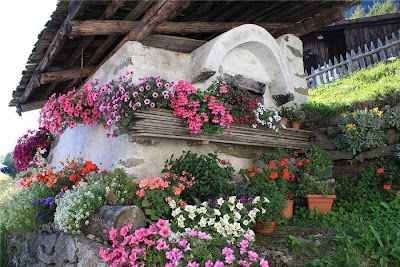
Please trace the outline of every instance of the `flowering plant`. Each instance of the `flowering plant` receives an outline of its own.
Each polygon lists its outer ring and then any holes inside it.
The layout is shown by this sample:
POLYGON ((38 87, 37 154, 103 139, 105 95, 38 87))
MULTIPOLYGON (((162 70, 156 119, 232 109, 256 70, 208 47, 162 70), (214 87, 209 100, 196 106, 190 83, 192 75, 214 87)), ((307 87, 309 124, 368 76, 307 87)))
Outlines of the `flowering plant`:
POLYGON ((133 177, 128 176, 122 169, 115 169, 114 171, 105 173, 100 173, 91 177, 89 182, 82 182, 68 190, 62 192, 56 197, 55 202, 57 205, 55 212, 54 219, 56 225, 61 231, 72 234, 80 234, 82 226, 89 224, 89 216, 94 213, 97 209, 106 204, 111 206, 118 205, 133 205, 135 200, 131 192, 136 190, 137 186, 133 181, 133 177))
POLYGON ((147 77, 140 80, 137 86, 132 80, 133 72, 127 72, 126 75, 121 76, 118 80, 108 82, 99 89, 100 93, 99 99, 96 103, 96 107, 105 121, 104 126, 105 129, 113 128, 112 133, 108 136, 116 136, 119 134, 126 133, 133 113, 138 110, 148 110, 152 108, 163 108, 170 109, 170 87, 174 85, 174 81, 168 83, 159 76, 155 78, 153 77, 147 77))
POLYGON ((163 177, 151 177, 147 180, 141 180, 139 183, 139 189, 135 194, 140 197, 137 200, 137 206, 141 208, 148 217, 150 221, 155 221, 161 218, 168 218, 170 215, 170 211, 166 202, 173 200, 185 205, 185 202, 179 200, 179 197, 183 191, 189 189, 193 184, 195 177, 183 170, 179 175, 169 172, 163 173, 163 177))
POLYGON ((265 108, 261 103, 257 103, 257 109, 253 112, 255 113, 256 121, 257 122, 253 123, 253 127, 256 128, 258 124, 260 124, 264 126, 267 125, 267 127, 274 130, 278 132, 280 127, 285 128, 285 126, 280 126, 279 123, 281 121, 281 117, 279 116, 277 111, 270 109, 265 108))
POLYGON ((256 216, 260 210, 252 208, 252 200, 255 198, 250 198, 250 201, 245 201, 234 196, 228 197, 224 196, 214 200, 209 200, 208 202, 198 203, 195 205, 186 205, 182 207, 177 205, 176 201, 172 200, 169 201, 169 205, 172 211, 171 214, 173 218, 172 223, 172 228, 179 231, 188 227, 228 238, 236 237, 236 238, 246 233, 254 235, 253 231, 250 229, 251 225, 255 223, 256 216))
POLYGON ((20 170, 27 170, 30 166, 43 167, 45 158, 48 151, 53 141, 53 137, 50 132, 43 128, 40 128, 36 130, 29 130, 26 134, 19 138, 16 145, 13 153, 13 157, 15 160, 15 166, 20 170))
POLYGON ((187 202, 193 204, 196 198, 201 201, 205 201, 217 195, 222 195, 230 191, 232 186, 231 186, 230 181, 234 173, 234 169, 225 161, 220 160, 216 153, 209 153, 206 155, 199 155, 190 151, 186 151, 178 158, 173 159, 173 154, 170 159, 166 161, 164 168, 161 172, 167 172, 182 173, 182 171, 186 171, 190 173, 196 178, 193 185, 190 189, 183 192, 181 198, 187 202))
POLYGON ((244 235, 237 239, 236 243, 233 245, 228 244, 224 239, 216 239, 207 233, 188 228, 183 233, 173 233, 168 225, 168 221, 161 219, 147 228, 141 228, 132 232, 132 225, 123 226, 120 230, 114 229, 110 231, 110 239, 112 242, 112 249, 101 248, 99 252, 104 261, 111 262, 111 266, 165 266, 169 267, 178 266, 189 266, 193 267, 206 266, 206 267, 217 266, 221 267, 226 265, 241 266, 258 266, 267 267, 269 262, 259 257, 257 253, 251 249, 254 239, 252 235, 244 235))
POLYGON ((209 95, 213 95, 222 100, 227 110, 229 111, 233 118, 233 123, 237 123, 252 124, 256 122, 254 111, 259 101, 256 95, 251 94, 248 90, 243 90, 235 88, 235 87, 222 82, 218 77, 215 82, 211 84, 209 88, 206 90, 209 95))
POLYGON ((95 103, 99 97, 99 93, 95 88, 96 84, 90 83, 89 85, 85 84, 82 91, 76 92, 75 89, 70 91, 66 94, 62 94, 57 97, 55 93, 52 95, 41 110, 39 120, 40 125, 51 133, 57 132, 60 136, 68 127, 72 128, 76 127, 77 123, 82 123, 85 125, 94 125, 102 121, 102 118, 95 106, 95 103))
POLYGON ((179 81, 177 85, 173 89, 173 94, 171 98, 171 106, 173 110, 173 115, 179 117, 186 119, 191 134, 198 134, 202 127, 207 133, 210 133, 222 130, 222 127, 229 129, 230 125, 233 121, 231 114, 225 108, 224 104, 221 99, 214 95, 207 95, 209 94, 197 90, 187 81, 179 81))
POLYGON ((365 148, 384 147, 384 133, 385 121, 383 117, 383 112, 376 108, 366 111, 368 110, 358 110, 354 112, 342 114, 342 118, 338 126, 341 132, 334 140, 335 145, 340 149, 353 152, 355 154, 365 148))

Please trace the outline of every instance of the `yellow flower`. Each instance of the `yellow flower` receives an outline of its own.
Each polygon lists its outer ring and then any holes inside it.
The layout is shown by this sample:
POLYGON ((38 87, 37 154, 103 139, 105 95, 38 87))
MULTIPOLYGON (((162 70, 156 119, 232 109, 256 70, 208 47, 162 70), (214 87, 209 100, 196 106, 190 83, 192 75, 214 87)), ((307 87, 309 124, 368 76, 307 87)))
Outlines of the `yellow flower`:
POLYGON ((347 124, 346 127, 347 132, 348 131, 352 131, 357 129, 356 125, 354 124, 347 124))
POLYGON ((346 118, 348 115, 344 113, 342 115, 343 118, 346 118))
POLYGON ((383 114, 383 111, 378 111, 377 114, 380 118, 383 114))

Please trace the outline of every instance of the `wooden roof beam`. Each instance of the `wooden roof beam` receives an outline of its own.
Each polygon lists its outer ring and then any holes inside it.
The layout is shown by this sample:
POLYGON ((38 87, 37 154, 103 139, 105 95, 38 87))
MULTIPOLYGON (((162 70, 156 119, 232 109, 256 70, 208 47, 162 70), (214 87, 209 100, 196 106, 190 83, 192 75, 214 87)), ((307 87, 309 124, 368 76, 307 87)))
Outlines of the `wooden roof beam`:
MULTIPOLYGON (((138 25, 140 21, 110 20, 90 20, 86 21, 70 21, 70 31, 69 36, 74 37, 98 35, 110 35, 125 34, 138 25)), ((204 33, 221 33, 242 25, 251 23, 249 22, 163 22, 154 29, 153 33, 166 34, 170 34, 177 33, 181 34, 204 33)), ((267 23, 261 22, 256 24, 270 31, 274 31, 293 26, 293 23, 267 23)))
POLYGON ((53 82, 60 82, 69 80, 77 78, 81 78, 86 77, 95 69, 95 66, 89 66, 91 67, 86 67, 82 69, 78 68, 66 70, 51 72, 47 72, 40 74, 39 80, 40 84, 47 84, 53 82))
POLYGON ((80 10, 86 6, 85 1, 79 0, 71 0, 71 1, 68 7, 69 12, 63 23, 50 44, 43 57, 38 64, 34 73, 31 77, 26 89, 24 93, 19 100, 19 103, 24 103, 32 93, 33 89, 39 86, 38 78, 40 73, 48 67, 61 48, 65 40, 66 35, 67 31, 67 26, 71 20, 73 20, 80 10))
MULTIPOLYGON (((68 60, 65 65, 66 68, 75 66, 77 62, 81 56, 83 52, 90 44, 93 40, 94 40, 95 36, 88 36, 83 39, 72 55, 68 60)), ((100 19, 108 19, 112 17, 119 8, 123 5, 126 0, 113 0, 107 7, 106 9, 101 16, 100 19)), ((49 86, 44 94, 42 95, 41 100, 47 99, 57 85, 57 81, 49 86)), ((87 74, 85 77, 88 76, 87 74)), ((68 27, 67 30, 68 32, 68 27)))
MULTIPOLYGON (((186 1, 180 0, 181 1, 171 0, 165 0, 163 1, 159 1, 154 3, 152 7, 148 10, 143 17, 139 22, 121 41, 103 60, 99 65, 97 69, 100 67, 111 57, 128 41, 141 41, 145 38, 161 23, 172 15, 176 14, 176 12, 182 10, 190 5, 190 1, 186 1)), ((92 77, 90 76, 87 80, 88 80, 92 77)))

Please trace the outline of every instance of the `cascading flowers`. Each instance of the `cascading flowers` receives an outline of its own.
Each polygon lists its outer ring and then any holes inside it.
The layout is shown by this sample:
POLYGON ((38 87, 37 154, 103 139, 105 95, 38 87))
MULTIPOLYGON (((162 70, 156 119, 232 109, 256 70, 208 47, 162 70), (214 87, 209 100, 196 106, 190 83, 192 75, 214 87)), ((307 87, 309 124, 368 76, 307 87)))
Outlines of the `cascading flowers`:
POLYGON ((20 170, 25 170, 32 166, 37 167, 43 167, 45 160, 45 156, 53 141, 53 137, 51 133, 47 130, 43 128, 40 128, 36 130, 29 130, 26 134, 19 138, 16 145, 13 153, 13 157, 15 160, 15 166, 20 170))
POLYGON ((254 111, 256 119, 256 123, 253 123, 253 127, 255 128, 259 125, 267 126, 269 128, 277 132, 278 132, 280 127, 284 129, 286 128, 284 125, 280 126, 279 123, 281 121, 281 117, 279 116, 278 111, 275 111, 267 108, 263 105, 261 103, 257 103, 257 109, 254 111))

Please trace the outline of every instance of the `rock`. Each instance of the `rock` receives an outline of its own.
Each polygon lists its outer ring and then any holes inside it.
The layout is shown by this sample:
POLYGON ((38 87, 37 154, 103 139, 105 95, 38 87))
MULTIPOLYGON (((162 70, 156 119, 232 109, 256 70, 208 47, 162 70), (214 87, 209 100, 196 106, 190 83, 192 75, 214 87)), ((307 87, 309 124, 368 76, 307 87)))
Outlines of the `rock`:
POLYGON ((106 267, 107 265, 102 259, 99 254, 100 247, 105 246, 98 243, 94 241, 90 240, 89 240, 83 236, 78 236, 74 238, 76 243, 77 250, 78 262, 77 267, 106 267))
POLYGON ((389 155, 392 154, 396 146, 395 143, 394 145, 390 145, 386 147, 382 148, 378 148, 360 153, 359 156, 360 157, 364 159, 370 159, 385 155, 389 155))
POLYGON ((66 263, 74 263, 77 261, 76 252, 76 246, 72 237, 68 235, 64 234, 61 234, 58 238, 55 247, 55 252, 54 252, 56 263, 60 265, 64 265, 66 263))
POLYGON ((335 126, 331 126, 327 128, 327 135, 331 138, 335 137, 337 135, 341 132, 339 128, 335 126))
POLYGON ((392 108, 395 109, 396 111, 400 111, 400 103, 394 107, 392 108))
POLYGON ((50 234, 52 235, 47 235, 43 236, 43 240, 44 250, 46 254, 50 254, 55 246, 58 235, 54 234, 50 234))
POLYGON ((386 141, 387 144, 390 145, 397 143, 397 131, 395 129, 391 128, 392 129, 388 129, 385 131, 385 135, 384 137, 386 141))
POLYGON ((327 135, 319 134, 317 136, 316 134, 315 140, 318 141, 323 141, 330 140, 330 139, 327 135))
POLYGON ((37 253, 37 257, 40 261, 42 263, 47 265, 52 264, 56 263, 55 262, 55 260, 53 256, 47 255, 44 251, 43 253, 42 249, 38 249, 37 253))
POLYGON ((338 115, 333 117, 332 117, 329 122, 330 125, 338 125, 342 118, 340 115, 338 115))
POLYGON ((337 149, 333 141, 334 140, 319 140, 312 143, 326 150, 331 151, 337 149))
POLYGON ((333 160, 348 160, 353 159, 354 156, 353 153, 345 151, 333 150, 335 151, 330 151, 327 153, 331 154, 333 160))
POLYGON ((319 128, 319 133, 325 135, 327 134, 327 127, 321 127, 323 128, 319 128))
POLYGON ((270 265, 275 267, 286 266, 290 264, 293 260, 293 257, 287 254, 290 254, 281 251, 265 250, 264 251, 261 255, 266 259, 267 259, 270 265))

